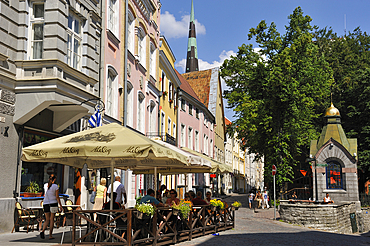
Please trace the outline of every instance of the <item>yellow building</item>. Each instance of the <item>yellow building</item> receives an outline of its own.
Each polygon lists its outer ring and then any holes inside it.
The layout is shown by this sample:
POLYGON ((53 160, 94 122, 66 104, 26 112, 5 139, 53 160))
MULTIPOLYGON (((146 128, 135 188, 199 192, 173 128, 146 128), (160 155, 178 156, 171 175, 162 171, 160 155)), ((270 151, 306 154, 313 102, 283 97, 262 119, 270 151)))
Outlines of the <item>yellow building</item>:
MULTIPOLYGON (((159 69, 158 73, 160 77, 159 78, 158 89, 162 94, 159 101, 159 135, 163 141, 167 142, 173 145, 178 146, 177 126, 178 116, 178 95, 177 93, 181 83, 174 69, 175 57, 167 41, 163 35, 160 38, 159 65, 159 69)), ((174 189, 176 186, 176 175, 162 176, 162 184, 166 184, 168 189, 174 189)))

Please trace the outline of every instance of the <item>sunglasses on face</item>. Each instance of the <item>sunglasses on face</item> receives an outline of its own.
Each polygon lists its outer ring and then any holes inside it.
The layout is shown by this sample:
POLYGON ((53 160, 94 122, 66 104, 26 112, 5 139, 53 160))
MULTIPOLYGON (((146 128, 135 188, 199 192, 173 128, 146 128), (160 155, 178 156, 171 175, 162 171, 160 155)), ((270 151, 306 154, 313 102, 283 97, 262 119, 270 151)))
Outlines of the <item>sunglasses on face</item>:
POLYGON ((171 195, 174 194, 175 196, 175 193, 170 193, 171 195))

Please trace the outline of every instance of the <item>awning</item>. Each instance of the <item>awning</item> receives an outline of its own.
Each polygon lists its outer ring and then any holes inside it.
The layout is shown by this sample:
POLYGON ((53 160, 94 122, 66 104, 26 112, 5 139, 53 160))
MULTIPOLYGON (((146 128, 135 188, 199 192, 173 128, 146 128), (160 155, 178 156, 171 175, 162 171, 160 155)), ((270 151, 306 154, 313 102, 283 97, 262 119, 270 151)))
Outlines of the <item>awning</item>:
MULTIPOLYGON (((177 147, 173 145, 157 139, 153 141, 155 141, 164 146, 180 154, 186 156, 190 166, 178 167, 158 167, 157 170, 158 173, 167 174, 173 174, 194 173, 207 173, 211 172, 212 165, 210 160, 207 159, 202 156, 196 155, 194 154, 177 147)), ((153 170, 148 169, 146 170, 138 170, 134 171, 134 174, 153 174, 153 170)))
POLYGON ((211 172, 214 173, 224 173, 233 172, 233 171, 232 167, 225 164, 217 161, 207 156, 192 150, 186 147, 181 147, 181 149, 182 149, 193 154, 197 155, 210 161, 212 166, 211 172))

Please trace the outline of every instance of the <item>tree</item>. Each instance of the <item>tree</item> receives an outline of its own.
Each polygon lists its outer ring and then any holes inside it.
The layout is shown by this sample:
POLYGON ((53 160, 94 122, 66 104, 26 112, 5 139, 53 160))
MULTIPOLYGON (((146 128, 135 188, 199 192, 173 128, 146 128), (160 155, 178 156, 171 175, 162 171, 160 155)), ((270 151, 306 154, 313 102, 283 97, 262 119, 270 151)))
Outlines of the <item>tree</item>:
POLYGON ((369 102, 370 94, 370 36, 365 33, 364 34, 359 27, 347 35, 340 37, 330 28, 316 29, 315 34, 316 44, 319 48, 320 54, 325 57, 333 71, 335 82, 333 86, 333 99, 335 106, 339 109, 341 114, 343 127, 349 137, 358 139, 358 168, 365 172, 370 172, 370 123, 368 119, 370 118, 370 106, 369 102))
POLYGON ((277 182, 280 183, 291 180, 293 176, 293 167, 297 164, 297 160, 302 154, 302 150, 307 148, 311 139, 317 139, 321 128, 315 123, 328 106, 330 95, 330 86, 333 81, 332 76, 332 71, 323 57, 318 55, 319 48, 312 42, 313 36, 313 29, 310 24, 312 18, 304 15, 299 6, 288 18, 289 22, 284 35, 279 34, 274 23, 269 26, 264 21, 260 22, 256 28, 251 28, 248 35, 249 39, 255 38, 260 48, 257 52, 249 45, 244 44, 240 46, 237 55, 224 62, 221 68, 221 75, 230 89, 225 91, 224 95, 228 102, 228 107, 234 109, 236 119, 233 123, 240 139, 243 139, 244 147, 248 148, 249 153, 256 153, 258 158, 264 157, 265 167, 265 179, 271 180, 271 168, 274 163, 277 167, 277 182))

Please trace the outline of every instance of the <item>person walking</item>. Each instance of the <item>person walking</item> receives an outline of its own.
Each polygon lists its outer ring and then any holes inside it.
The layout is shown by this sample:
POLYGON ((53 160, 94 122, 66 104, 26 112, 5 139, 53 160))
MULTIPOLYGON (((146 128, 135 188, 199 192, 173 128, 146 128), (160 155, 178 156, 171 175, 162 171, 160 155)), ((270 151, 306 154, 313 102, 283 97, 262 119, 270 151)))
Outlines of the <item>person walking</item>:
POLYGON ((250 190, 248 198, 249 202, 249 208, 252 209, 253 201, 255 196, 252 190, 250 190))
MULTIPOLYGON (((124 198, 124 203, 122 204, 126 204, 127 200, 127 198, 125 188, 123 184, 121 184, 121 178, 118 176, 115 177, 115 182, 113 184, 113 192, 115 192, 117 193, 117 197, 115 201, 119 203, 121 205, 122 203, 122 195, 124 198)), ((111 185, 109 185, 107 192, 109 197, 111 190, 111 185)), ((123 205, 121 206, 123 207, 125 206, 123 205)))
POLYGON ((266 204, 266 208, 269 209, 268 198, 267 190, 265 190, 262 197, 263 199, 262 209, 264 209, 264 208, 266 204))
POLYGON ((58 211, 58 203, 60 207, 59 206, 60 211, 64 211, 59 197, 59 189, 58 185, 55 184, 56 178, 55 174, 51 174, 49 178, 48 184, 45 190, 45 194, 43 202, 43 207, 45 216, 45 220, 42 231, 40 233, 40 238, 44 239, 45 238, 45 234, 44 233, 50 223, 49 235, 49 239, 54 239, 54 237, 52 236, 54 224, 54 219, 55 215, 58 211))
MULTIPOLYGON (((106 184, 106 180, 107 179, 103 178, 100 180, 100 184, 94 188, 95 193, 96 191, 95 202, 93 208, 93 210, 100 210, 102 209, 104 204, 107 200, 106 198, 107 192, 106 184)), ((94 217, 94 221, 96 221, 96 218, 97 216, 95 212, 94 217)))

